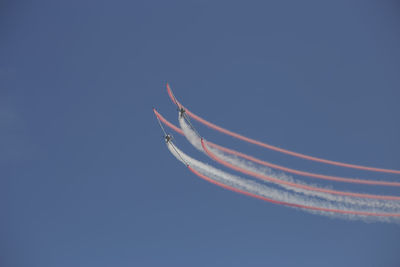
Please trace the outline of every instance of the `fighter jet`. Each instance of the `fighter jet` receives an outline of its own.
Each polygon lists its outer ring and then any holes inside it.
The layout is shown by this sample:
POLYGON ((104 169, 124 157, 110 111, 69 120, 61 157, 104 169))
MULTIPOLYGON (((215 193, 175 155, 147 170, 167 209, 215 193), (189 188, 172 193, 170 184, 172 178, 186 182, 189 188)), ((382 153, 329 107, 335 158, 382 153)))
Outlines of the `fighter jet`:
POLYGON ((168 134, 166 135, 165 136, 165 142, 167 143, 173 139, 172 135, 168 134))
POLYGON ((177 110, 179 110, 180 117, 182 118, 185 114, 185 109, 182 107, 181 107, 177 110))

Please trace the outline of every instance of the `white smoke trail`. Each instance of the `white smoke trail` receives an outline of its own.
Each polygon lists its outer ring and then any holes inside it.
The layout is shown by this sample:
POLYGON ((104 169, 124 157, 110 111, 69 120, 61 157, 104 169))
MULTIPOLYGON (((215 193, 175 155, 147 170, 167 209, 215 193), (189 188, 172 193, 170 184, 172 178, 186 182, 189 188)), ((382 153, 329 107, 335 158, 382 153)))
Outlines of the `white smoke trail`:
MULTIPOLYGON (((396 201, 364 199, 353 197, 336 195, 323 192, 314 191, 282 184, 277 184, 286 190, 290 190, 294 192, 303 194, 307 196, 317 197, 322 199, 339 203, 344 207, 350 207, 354 206, 359 207, 369 207, 378 209, 385 212, 400 212, 400 203, 396 201)), ((264 175, 284 181, 304 185, 320 188, 324 188, 313 184, 308 184, 297 180, 290 176, 283 173, 276 173, 270 168, 256 164, 250 161, 224 152, 214 147, 208 147, 208 149, 219 158, 227 162, 246 170, 259 174, 264 175)), ((194 126, 188 124, 183 116, 178 117, 180 126, 185 136, 192 145, 201 152, 205 153, 201 144, 201 138, 193 127, 194 126)))
MULTIPOLYGON (((320 208, 334 209, 334 210, 370 212, 377 213, 377 210, 373 209, 351 209, 344 207, 338 207, 337 203, 333 203, 327 201, 312 199, 308 197, 269 187, 263 184, 230 174, 197 160, 185 154, 170 141, 167 144, 169 151, 180 161, 184 164, 189 166, 204 175, 216 181, 235 188, 257 195, 269 198, 278 201, 295 204, 320 208)), ((354 220, 357 219, 365 221, 399 222, 400 222, 400 218, 380 217, 349 214, 343 214, 330 212, 302 209, 311 213, 327 216, 354 220)))

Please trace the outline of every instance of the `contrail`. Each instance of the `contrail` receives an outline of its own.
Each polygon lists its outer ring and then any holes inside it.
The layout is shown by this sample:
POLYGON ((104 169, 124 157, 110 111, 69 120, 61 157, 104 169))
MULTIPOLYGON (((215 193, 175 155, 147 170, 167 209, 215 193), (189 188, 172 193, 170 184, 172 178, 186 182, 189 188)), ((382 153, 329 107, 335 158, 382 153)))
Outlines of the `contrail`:
POLYGON ((376 212, 373 208, 367 211, 361 210, 352 210, 345 208, 338 208, 337 204, 324 201, 311 200, 306 197, 302 197, 292 193, 290 193, 265 186, 225 172, 192 158, 181 151, 170 140, 167 144, 167 146, 170 151, 176 158, 187 166, 189 170, 201 178, 217 185, 235 192, 273 203, 301 209, 327 216, 337 216, 349 219, 360 219, 367 220, 373 218, 376 220, 389 222, 393 221, 397 222, 400 214, 394 213, 386 213, 376 212))
POLYGON ((202 138, 197 135, 192 129, 193 126, 189 126, 186 122, 185 119, 179 116, 179 122, 184 134, 190 143, 200 151, 205 153, 214 160, 223 165, 229 168, 260 179, 277 184, 287 189, 307 195, 315 196, 334 201, 347 203, 351 204, 384 208, 394 208, 398 210, 400 207, 400 202, 394 202, 389 200, 398 200, 390 196, 385 196, 362 194, 326 189, 297 182, 291 177, 284 175, 280 175, 277 177, 269 168, 267 171, 258 169, 244 160, 237 159, 236 156, 228 155, 215 149, 211 149, 215 152, 211 152, 206 146, 202 138), (375 200, 354 199, 354 197, 359 198, 359 197, 366 198, 379 199, 375 200), (339 195, 340 197, 332 195, 339 195))
MULTIPOLYGON (((333 181, 350 183, 371 185, 392 186, 400 186, 400 182, 394 182, 371 180, 365 180, 359 179, 334 176, 325 175, 302 171, 289 168, 275 164, 265 161, 259 159, 245 154, 216 144, 209 141, 206 141, 207 145, 213 148, 215 148, 228 154, 234 155, 236 156, 253 162, 270 168, 276 169, 290 173, 307 177, 316 178, 333 181)), ((183 131, 179 128, 174 125, 164 118, 160 113, 153 109, 154 112, 158 119, 162 121, 166 125, 179 134, 184 135, 183 131)), ((200 143, 197 144, 200 146, 200 143)))
MULTIPOLYGON (((388 169, 371 167, 340 162, 311 156, 277 147, 266 143, 249 138, 234 132, 230 131, 212 123, 185 109, 186 114, 192 118, 205 125, 215 130, 246 142, 254 144, 258 146, 273 150, 279 152, 290 155, 296 157, 304 159, 336 166, 344 167, 369 171, 388 173, 396 174, 400 174, 400 170, 388 169)), ((167 84, 167 90, 169 95, 171 99, 179 108, 184 108, 176 99, 173 94, 169 84, 167 84)))

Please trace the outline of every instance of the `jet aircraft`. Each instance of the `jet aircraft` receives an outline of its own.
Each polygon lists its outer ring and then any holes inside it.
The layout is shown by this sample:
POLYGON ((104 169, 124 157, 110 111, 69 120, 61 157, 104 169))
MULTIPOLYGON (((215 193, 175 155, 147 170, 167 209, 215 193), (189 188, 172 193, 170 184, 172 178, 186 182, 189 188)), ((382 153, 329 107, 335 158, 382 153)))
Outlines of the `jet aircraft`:
POLYGON ((165 139, 166 143, 167 143, 173 139, 172 135, 168 134, 166 136, 165 134, 165 139))
POLYGON ((181 107, 177 110, 179 110, 180 117, 183 117, 185 114, 185 109, 182 107, 181 107))

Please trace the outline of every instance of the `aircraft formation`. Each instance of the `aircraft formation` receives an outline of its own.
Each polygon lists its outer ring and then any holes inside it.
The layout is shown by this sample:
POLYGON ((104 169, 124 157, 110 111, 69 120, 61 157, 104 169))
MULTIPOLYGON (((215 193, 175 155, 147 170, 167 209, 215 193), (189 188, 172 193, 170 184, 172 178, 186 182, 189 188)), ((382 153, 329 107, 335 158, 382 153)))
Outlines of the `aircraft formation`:
POLYGON ((338 218, 367 221, 400 222, 400 196, 381 194, 364 193, 331 189, 331 185, 317 185, 303 181, 304 177, 318 181, 327 182, 357 184, 375 188, 382 187, 395 188, 400 186, 400 182, 396 181, 397 177, 386 179, 370 179, 351 177, 344 177, 299 170, 292 168, 275 164, 235 150, 221 146, 205 139, 196 129, 191 122, 191 118, 212 129, 240 140, 263 148, 272 150, 295 157, 319 163, 345 168, 388 175, 400 175, 400 170, 379 168, 353 164, 330 160, 303 154, 278 147, 256 140, 228 130, 210 122, 193 113, 183 106, 176 98, 168 84, 167 91, 171 100, 177 107, 179 128, 166 119, 153 107, 153 111, 164 134, 164 139, 168 149, 175 158, 186 166, 196 176, 211 183, 234 192, 245 195, 279 205, 287 206, 320 215, 338 218), (176 146, 172 135, 166 132, 164 125, 181 135, 185 136, 191 145, 217 163, 230 169, 235 173, 229 173, 187 155, 176 146))

